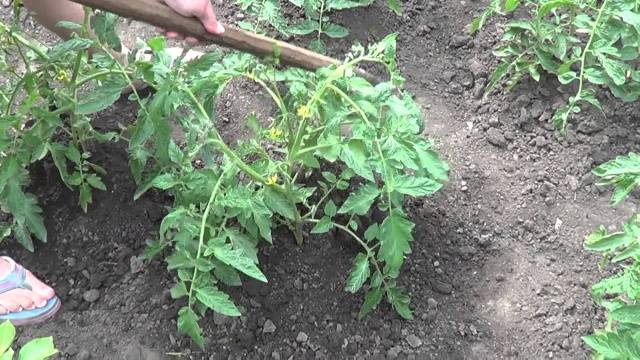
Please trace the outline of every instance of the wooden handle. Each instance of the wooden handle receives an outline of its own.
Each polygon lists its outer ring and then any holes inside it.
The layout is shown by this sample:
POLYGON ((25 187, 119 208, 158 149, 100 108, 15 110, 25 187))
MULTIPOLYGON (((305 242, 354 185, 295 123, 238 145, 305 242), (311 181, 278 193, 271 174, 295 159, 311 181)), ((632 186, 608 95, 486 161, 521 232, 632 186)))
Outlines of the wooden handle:
POLYGON ((191 36, 203 41, 214 43, 226 47, 260 56, 274 55, 274 49, 278 48, 280 53, 280 60, 282 64, 301 68, 309 70, 313 70, 333 64, 339 64, 338 60, 316 53, 312 51, 264 36, 233 27, 225 24, 225 32, 221 35, 215 35, 208 32, 198 19, 180 16, 163 2, 156 0, 71 0, 77 3, 96 9, 107 11, 128 18, 140 21, 166 29, 170 29, 186 36, 191 36))

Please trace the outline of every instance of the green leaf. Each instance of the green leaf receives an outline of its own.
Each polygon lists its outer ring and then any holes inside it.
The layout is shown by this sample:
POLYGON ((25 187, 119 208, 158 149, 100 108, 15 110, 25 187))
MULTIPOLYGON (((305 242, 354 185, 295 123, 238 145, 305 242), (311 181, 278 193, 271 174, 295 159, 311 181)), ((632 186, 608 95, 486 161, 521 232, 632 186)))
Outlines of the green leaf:
POLYGON ((616 85, 622 85, 626 82, 626 77, 627 65, 620 61, 611 59, 605 56, 597 56, 603 68, 607 74, 612 80, 616 85))
POLYGON ((265 188, 263 192, 265 204, 273 211, 286 218, 290 220, 295 220, 296 218, 297 210, 293 204, 288 200, 286 196, 280 192, 270 188, 265 188))
POLYGON ((101 43, 105 43, 112 49, 119 53, 122 49, 121 42, 116 32, 117 26, 118 16, 114 14, 106 12, 102 12, 92 15, 90 20, 91 26, 101 43))
POLYGON ((258 263, 257 252, 256 248, 257 242, 250 238, 246 235, 236 230, 234 231, 230 231, 228 234, 234 249, 238 249, 242 251, 244 255, 252 259, 256 264, 258 263))
POLYGON ((444 181, 448 180, 449 166, 445 162, 441 160, 437 153, 429 148, 423 144, 415 142, 414 147, 418 155, 419 161, 420 159, 420 164, 424 170, 428 172, 430 176, 439 181, 444 181))
POLYGON ((34 339, 30 341, 21 348, 18 355, 18 360, 42 360, 47 359, 58 353, 58 350, 55 348, 52 337, 46 337, 44 338, 40 338, 34 339))
POLYGON ((369 290, 366 296, 363 304, 361 308, 359 313, 358 318, 361 319, 372 311, 377 308, 378 305, 382 299, 384 293, 383 288, 377 287, 369 290))
POLYGON ((124 82, 112 80, 102 82, 101 86, 94 90, 83 95, 79 100, 76 112, 78 114, 92 114, 103 110, 107 108, 117 101, 120 98, 122 90, 124 87, 124 82))
POLYGON ((614 263, 618 262, 623 261, 630 258, 640 257, 640 244, 636 242, 632 244, 628 247, 623 250, 618 254, 610 260, 614 263))
POLYGON ((173 139, 171 139, 168 147, 169 157, 172 162, 177 165, 182 165, 184 155, 182 151, 178 145, 177 145, 173 139))
POLYGON ((358 175, 372 182, 375 182, 371 168, 368 161, 370 157, 365 142, 359 139, 351 139, 348 144, 342 147, 342 151, 340 157, 345 163, 350 168, 358 175))
POLYGON ((420 178, 414 176, 402 175, 394 178, 392 189, 406 195, 415 196, 423 196, 430 195, 438 191, 443 185, 435 181, 424 177, 420 178))
POLYGON ((630 336, 628 331, 623 331, 618 333, 612 332, 599 331, 594 335, 586 336, 582 338, 585 343, 607 359, 636 359, 640 358, 640 348, 637 343, 637 340, 630 336))
POLYGON ((394 309, 399 315, 405 319, 409 320, 413 319, 413 315, 412 311, 409 306, 410 300, 409 296, 405 294, 397 287, 394 286, 387 289, 387 299, 394 309))
POLYGON ((9 321, 5 321, 0 324, 0 354, 5 353, 11 346, 15 338, 16 332, 15 327, 9 321))
POLYGON ((567 71, 563 73, 558 75, 558 79, 560 83, 565 85, 570 83, 578 78, 576 72, 572 71, 567 71))
POLYGON ((347 37, 349 33, 348 29, 342 26, 336 24, 330 23, 328 23, 323 25, 322 32, 331 38, 342 38, 347 37))
POLYGON ((368 183, 362 186, 357 190, 349 195, 349 196, 337 212, 341 214, 352 213, 359 215, 366 215, 374 202, 380 194, 380 190, 373 184, 368 183))
POLYGON ((229 286, 241 286, 242 284, 239 274, 234 268, 221 262, 221 261, 214 259, 213 263, 214 265, 214 273, 215 277, 225 284, 229 286))
POLYGON ((246 275, 255 279, 266 283, 267 279, 266 277, 257 266, 252 258, 247 256, 242 249, 233 249, 230 244, 226 244, 223 246, 214 248, 213 253, 216 258, 225 264, 230 266, 245 274, 246 275))
POLYGON ((326 172, 324 172, 321 173, 324 179, 330 183, 332 183, 332 184, 337 182, 337 178, 336 177, 333 173, 324 171, 326 172))
POLYGON ((584 69, 584 75, 587 80, 593 84, 601 85, 605 84, 607 80, 606 73, 602 70, 598 68, 594 67, 589 67, 584 69))
POLYGON ((84 183, 80 185, 79 190, 79 204, 82 209, 86 214, 88 205, 92 203, 93 198, 92 197, 92 192, 91 187, 87 184, 84 183))
POLYGON ((622 18, 624 22, 635 27, 636 31, 640 32, 640 14, 634 11, 630 10, 625 10, 618 13, 618 15, 622 18))
POLYGON ((365 239, 368 243, 369 242, 373 240, 378 237, 379 237, 379 233, 380 229, 378 223, 372 223, 367 229, 364 234, 365 239))
POLYGON ((327 10, 338 10, 351 9, 361 7, 365 7, 370 5, 375 1, 371 0, 366 0, 362 1, 362 0, 357 1, 349 0, 326 0, 325 5, 327 10))
POLYGON ((162 174, 154 178, 151 183, 153 187, 163 190, 166 190, 171 188, 179 184, 180 182, 179 181, 174 174, 170 173, 165 173, 167 174, 162 174))
POLYGON ((0 354, 0 360, 13 360, 14 358, 14 350, 10 348, 4 354, 0 354))
POLYGON ((366 282, 370 275, 369 261, 367 255, 363 253, 359 253, 356 257, 351 271, 347 280, 346 291, 353 293, 358 292, 365 282, 366 282))
POLYGON ((177 322, 178 330, 180 333, 188 335, 200 348, 204 348, 204 339, 202 335, 202 330, 198 324, 198 318, 191 308, 187 306, 180 308, 178 314, 178 318, 177 322))
POLYGON ((30 251, 33 251, 33 245, 30 238, 29 233, 33 233, 37 238, 43 242, 47 242, 47 233, 42 216, 41 217, 42 209, 37 205, 37 201, 34 195, 23 193, 18 179, 14 177, 7 185, 4 192, 1 194, 6 200, 6 206, 14 218, 14 222, 18 225, 16 229, 16 235, 21 244, 30 251))
POLYGON ((260 234, 267 242, 272 243, 272 238, 271 227, 272 223, 271 219, 272 215, 271 211, 264 205, 262 201, 254 201, 252 206, 253 218, 255 222, 259 229, 260 234))
POLYGON ((398 16, 400 16, 402 13, 402 7, 399 1, 400 0, 387 0, 387 4, 390 9, 398 16))
POLYGON ((317 38, 313 40, 312 40, 309 45, 310 49, 318 53, 322 54, 326 53, 326 45, 321 39, 317 38))
POLYGON ((319 30, 319 22, 309 19, 307 19, 299 23, 288 27, 287 31, 295 35, 302 35, 302 36, 310 34, 319 30))
POLYGON ((82 28, 82 25, 71 21, 59 21, 56 25, 56 27, 71 30, 78 30, 82 28))
POLYGON ((510 63, 504 62, 498 65, 490 77, 487 85, 485 88, 485 97, 491 93, 495 87, 503 77, 507 75, 510 69, 510 63))
POLYGON ((387 274, 392 277, 396 277, 400 268, 404 261, 404 255, 411 253, 410 242, 413 240, 412 235, 414 224, 407 219, 399 210, 393 210, 385 220, 381 226, 379 234, 381 245, 377 255, 386 262, 386 267, 388 267, 387 274))
POLYGON ((563 6, 575 6, 575 3, 576 4, 574 0, 548 0, 550 1, 546 1, 539 7, 537 15, 540 18, 544 17, 547 14, 551 11, 563 6))
POLYGON ((320 234, 328 232, 333 227, 333 223, 330 217, 326 216, 320 219, 320 220, 314 227, 311 231, 312 234, 320 234))
POLYGON ((201 288, 196 288, 196 295, 197 299, 210 309, 218 313, 223 315, 237 317, 241 315, 240 311, 236 307, 227 294, 219 290, 214 286, 208 286, 201 288))
POLYGON ((188 295, 188 290, 184 282, 177 282, 170 290, 170 294, 172 299, 178 299, 184 297, 188 295))
POLYGON ((588 236, 585 242, 585 248, 588 250, 601 252, 610 251, 615 249, 623 245, 626 245, 629 240, 631 240, 626 233, 620 232, 608 234, 602 228, 589 236, 588 236))
POLYGON ((67 149, 65 153, 66 157, 74 163, 77 164, 81 164, 81 155, 78 149, 75 145, 71 144, 70 144, 67 149))
POLYGON ((190 269, 194 268, 195 264, 194 260, 192 259, 186 251, 177 251, 165 259, 168 266, 168 270, 183 269, 190 269))
POLYGON ((608 313, 610 319, 624 323, 632 324, 636 325, 640 325, 640 304, 635 304, 631 305, 625 305, 618 308, 608 313))
POLYGON ((337 212, 337 208, 335 202, 334 204, 333 200, 330 200, 325 204, 324 209, 324 214, 329 217, 331 217, 335 216, 337 212))
POLYGON ((505 0, 504 7, 505 12, 511 12, 515 10, 519 6, 520 2, 520 0, 505 0))
POLYGON ((93 188, 105 191, 107 190, 106 186, 98 176, 94 174, 90 174, 87 178, 87 181, 93 188))
POLYGON ((473 19, 470 29, 470 33, 473 34, 483 27, 486 21, 496 12, 500 10, 500 4, 501 0, 491 0, 489 5, 481 15, 473 19))
POLYGON ((60 60, 63 57, 67 55, 75 55, 77 51, 89 49, 93 45, 93 41, 89 39, 85 39, 76 37, 74 37, 66 41, 58 44, 49 50, 49 59, 51 62, 60 60))
POLYGON ((166 42, 164 36, 157 36, 153 38, 152 38, 147 41, 147 45, 155 52, 160 52, 165 49, 166 45, 166 42))

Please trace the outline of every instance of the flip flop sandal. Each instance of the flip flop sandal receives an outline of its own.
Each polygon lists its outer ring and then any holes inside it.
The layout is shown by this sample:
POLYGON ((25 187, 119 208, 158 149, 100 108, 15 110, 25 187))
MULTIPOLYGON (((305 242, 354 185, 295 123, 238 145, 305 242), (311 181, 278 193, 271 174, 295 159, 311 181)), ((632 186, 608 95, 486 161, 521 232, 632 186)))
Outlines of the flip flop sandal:
MULTIPOLYGON (((0 322, 9 321, 16 326, 23 325, 28 325, 42 322, 54 316, 60 308, 61 304, 59 297, 55 296, 48 300, 43 307, 32 309, 26 309, 6 314, 0 314, 0 322)), ((4 277, 0 279, 0 294, 8 292, 17 289, 33 290, 31 286, 27 281, 27 271, 20 265, 10 258, 6 257, 1 258, 10 263, 11 267, 11 271, 4 277)))

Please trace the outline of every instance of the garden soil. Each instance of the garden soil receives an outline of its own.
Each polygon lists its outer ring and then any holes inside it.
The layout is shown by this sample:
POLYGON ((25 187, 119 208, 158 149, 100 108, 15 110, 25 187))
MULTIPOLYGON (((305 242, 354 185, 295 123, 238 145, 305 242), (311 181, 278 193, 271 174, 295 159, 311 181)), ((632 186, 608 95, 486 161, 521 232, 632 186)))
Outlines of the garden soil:
MULTIPOLYGON (((399 63, 411 90, 425 110, 426 131, 451 167, 450 182, 434 197, 407 201, 407 208, 416 224, 415 241, 399 279, 411 296, 416 319, 404 322, 385 304, 361 322, 355 318, 363 297, 342 291, 357 247, 338 233, 323 237, 308 237, 303 247, 296 246, 289 232, 279 232, 272 247, 262 248, 260 262, 270 284, 245 281, 243 288, 229 290, 245 316, 235 319, 212 315, 203 321, 208 344, 204 352, 176 333, 176 314, 179 307, 168 295, 174 280, 161 261, 143 262, 140 257, 146 240, 155 237, 169 199, 155 192, 133 202, 135 187, 128 168, 124 144, 109 144, 93 149, 95 161, 108 169, 107 192, 98 192, 86 215, 77 208, 77 195, 61 185, 50 164, 35 166, 32 189, 44 207, 50 241, 31 254, 13 245, 2 248, 55 287, 64 304, 60 314, 46 324, 20 329, 20 343, 36 336, 53 335, 64 359, 499 359, 589 359, 589 353, 579 337, 602 325, 603 313, 591 302, 589 286, 607 273, 597 267, 597 258, 583 250, 583 238, 600 224, 613 227, 631 214, 637 202, 635 198, 616 208, 608 207, 610 191, 596 186, 590 171, 594 166, 617 155, 639 150, 640 134, 636 129, 637 107, 617 103, 603 94, 604 112, 586 111, 576 116, 565 137, 560 136, 550 122, 554 106, 568 97, 551 78, 539 84, 527 81, 508 94, 500 92, 483 101, 482 88, 495 63, 491 51, 501 33, 500 21, 493 22, 475 38, 466 35, 468 24, 485 2, 412 0, 405 3, 403 17, 396 17, 380 2, 369 8, 336 14, 336 21, 351 28, 350 39, 328 43, 331 55, 341 56, 352 41, 373 42, 392 32, 399 32, 399 63)), ((242 136, 246 111, 270 112, 264 94, 246 84, 234 84, 219 102, 218 125, 230 140, 242 136)), ((94 119, 97 128, 110 129, 132 121, 137 109, 123 99, 94 119)), ((245 17, 230 4, 218 4, 223 19, 234 22, 245 17)), ((47 41, 52 38, 28 23, 34 34, 47 41)), ((10 19, 9 8, 4 8, 2 19, 10 19)))

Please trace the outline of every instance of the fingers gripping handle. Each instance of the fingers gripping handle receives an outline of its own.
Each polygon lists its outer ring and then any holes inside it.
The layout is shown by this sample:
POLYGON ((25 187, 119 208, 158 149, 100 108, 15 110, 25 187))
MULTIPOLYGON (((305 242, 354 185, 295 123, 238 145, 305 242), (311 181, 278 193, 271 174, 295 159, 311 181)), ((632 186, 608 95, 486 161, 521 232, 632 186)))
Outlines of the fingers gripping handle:
POLYGON ((225 47, 260 56, 266 56, 273 55, 274 49, 278 48, 280 53, 280 63, 309 70, 313 70, 339 62, 335 59, 277 40, 230 26, 225 24, 225 32, 221 35, 214 35, 207 31, 198 19, 180 16, 160 0, 71 0, 77 3, 93 8, 111 12, 124 17, 140 21, 166 29, 170 29, 186 36, 191 36, 203 41, 217 44, 225 47))

